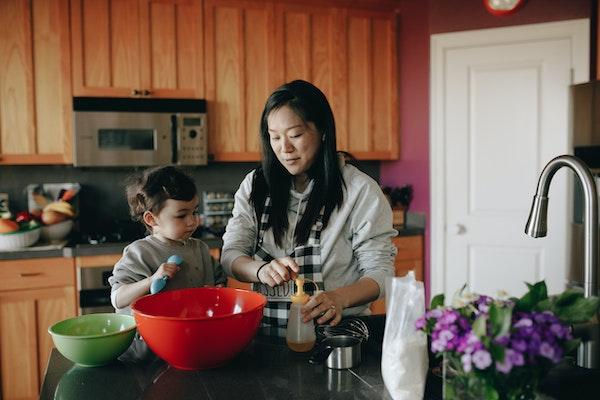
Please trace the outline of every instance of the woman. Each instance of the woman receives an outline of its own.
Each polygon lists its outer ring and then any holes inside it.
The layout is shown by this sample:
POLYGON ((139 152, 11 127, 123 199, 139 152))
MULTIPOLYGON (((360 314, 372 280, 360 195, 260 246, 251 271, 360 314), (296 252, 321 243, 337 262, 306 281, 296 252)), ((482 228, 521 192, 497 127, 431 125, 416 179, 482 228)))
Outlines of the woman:
POLYGON ((254 283, 254 289, 268 296, 268 303, 264 313, 263 325, 285 329, 290 302, 289 296, 294 292, 294 278, 299 274, 315 282, 322 292, 315 293, 302 309, 304 321, 318 317, 317 323, 336 325, 344 315, 368 314, 368 303, 382 296, 385 276, 393 276, 393 261, 396 251, 390 239, 397 233, 392 227, 391 209, 377 183, 354 167, 343 163, 337 156, 335 123, 332 111, 324 93, 308 82, 297 80, 280 86, 268 99, 261 117, 262 165, 246 176, 235 196, 235 207, 223 238, 224 243, 221 261, 226 272, 241 281, 254 283))

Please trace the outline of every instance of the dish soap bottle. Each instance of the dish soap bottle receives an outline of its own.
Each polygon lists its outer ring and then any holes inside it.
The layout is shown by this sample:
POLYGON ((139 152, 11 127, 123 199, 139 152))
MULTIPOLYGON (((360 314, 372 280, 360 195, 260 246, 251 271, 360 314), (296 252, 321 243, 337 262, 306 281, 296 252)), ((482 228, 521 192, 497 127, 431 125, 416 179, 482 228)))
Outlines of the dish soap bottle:
POLYGON ((314 323, 312 319, 305 323, 302 320, 301 308, 309 299, 309 295, 304 292, 304 278, 298 278, 295 280, 297 292, 290 297, 292 302, 288 318, 286 337, 287 344, 290 349, 297 352, 306 352, 310 350, 314 347, 316 339, 314 323))

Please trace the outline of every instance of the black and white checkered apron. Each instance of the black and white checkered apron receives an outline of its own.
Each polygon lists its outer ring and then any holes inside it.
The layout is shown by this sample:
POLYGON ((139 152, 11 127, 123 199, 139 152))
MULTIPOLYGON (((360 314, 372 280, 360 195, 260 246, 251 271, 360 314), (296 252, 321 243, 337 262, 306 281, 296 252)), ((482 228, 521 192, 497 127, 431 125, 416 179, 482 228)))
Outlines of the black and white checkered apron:
MULTIPOLYGON (((269 335, 284 337, 286 329, 291 300, 290 296, 294 293, 294 281, 289 281, 272 288, 262 283, 253 283, 253 289, 267 297, 267 304, 264 309, 262 324, 262 331, 267 330, 269 335)), ((321 256, 320 237, 323 226, 322 222, 324 209, 322 209, 318 218, 311 228, 306 245, 296 246, 289 256, 294 259, 299 267, 299 276, 316 283, 320 291, 324 290, 324 286, 321 269, 321 256)), ((268 222, 272 207, 271 198, 267 196, 260 221, 258 237, 254 256, 254 260, 270 261, 275 258, 267 253, 262 246, 265 233, 268 228, 268 222)), ((309 293, 314 292, 314 286, 308 282, 305 285, 305 290, 309 293)))

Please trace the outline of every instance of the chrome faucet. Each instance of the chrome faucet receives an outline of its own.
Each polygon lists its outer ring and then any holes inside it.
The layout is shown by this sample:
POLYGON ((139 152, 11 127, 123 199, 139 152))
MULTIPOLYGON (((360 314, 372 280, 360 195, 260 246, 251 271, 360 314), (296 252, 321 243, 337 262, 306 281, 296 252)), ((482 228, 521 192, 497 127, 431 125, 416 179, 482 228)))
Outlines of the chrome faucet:
MULTIPOLYGON (((585 208, 584 229, 585 240, 584 245, 584 297, 594 296, 598 294, 598 196, 594 179, 590 171, 579 158, 569 155, 561 155, 551 160, 544 168, 540 176, 527 223, 525 229, 525 233, 533 238, 545 237, 547 232, 547 217, 548 195, 550 183, 555 173, 564 166, 568 167, 574 171, 583 188, 585 208)), ((581 344, 578 350, 578 365, 587 368, 598 368, 600 363, 600 347, 596 341, 588 341, 581 344)))

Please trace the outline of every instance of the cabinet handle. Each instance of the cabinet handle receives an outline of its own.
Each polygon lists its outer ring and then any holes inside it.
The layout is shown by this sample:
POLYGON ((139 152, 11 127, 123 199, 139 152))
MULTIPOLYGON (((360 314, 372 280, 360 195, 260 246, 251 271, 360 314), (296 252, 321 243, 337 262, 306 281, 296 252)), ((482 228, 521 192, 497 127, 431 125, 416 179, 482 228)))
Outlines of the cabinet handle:
POLYGON ((131 94, 134 96, 138 96, 142 94, 141 90, 135 89, 133 89, 131 94))
POLYGON ((151 95, 152 93, 152 91, 148 90, 143 90, 142 93, 142 95, 147 96, 151 95))
POLYGON ((30 273, 20 273, 19 276, 22 277, 32 277, 42 275, 42 273, 38 272, 34 272, 30 273))

